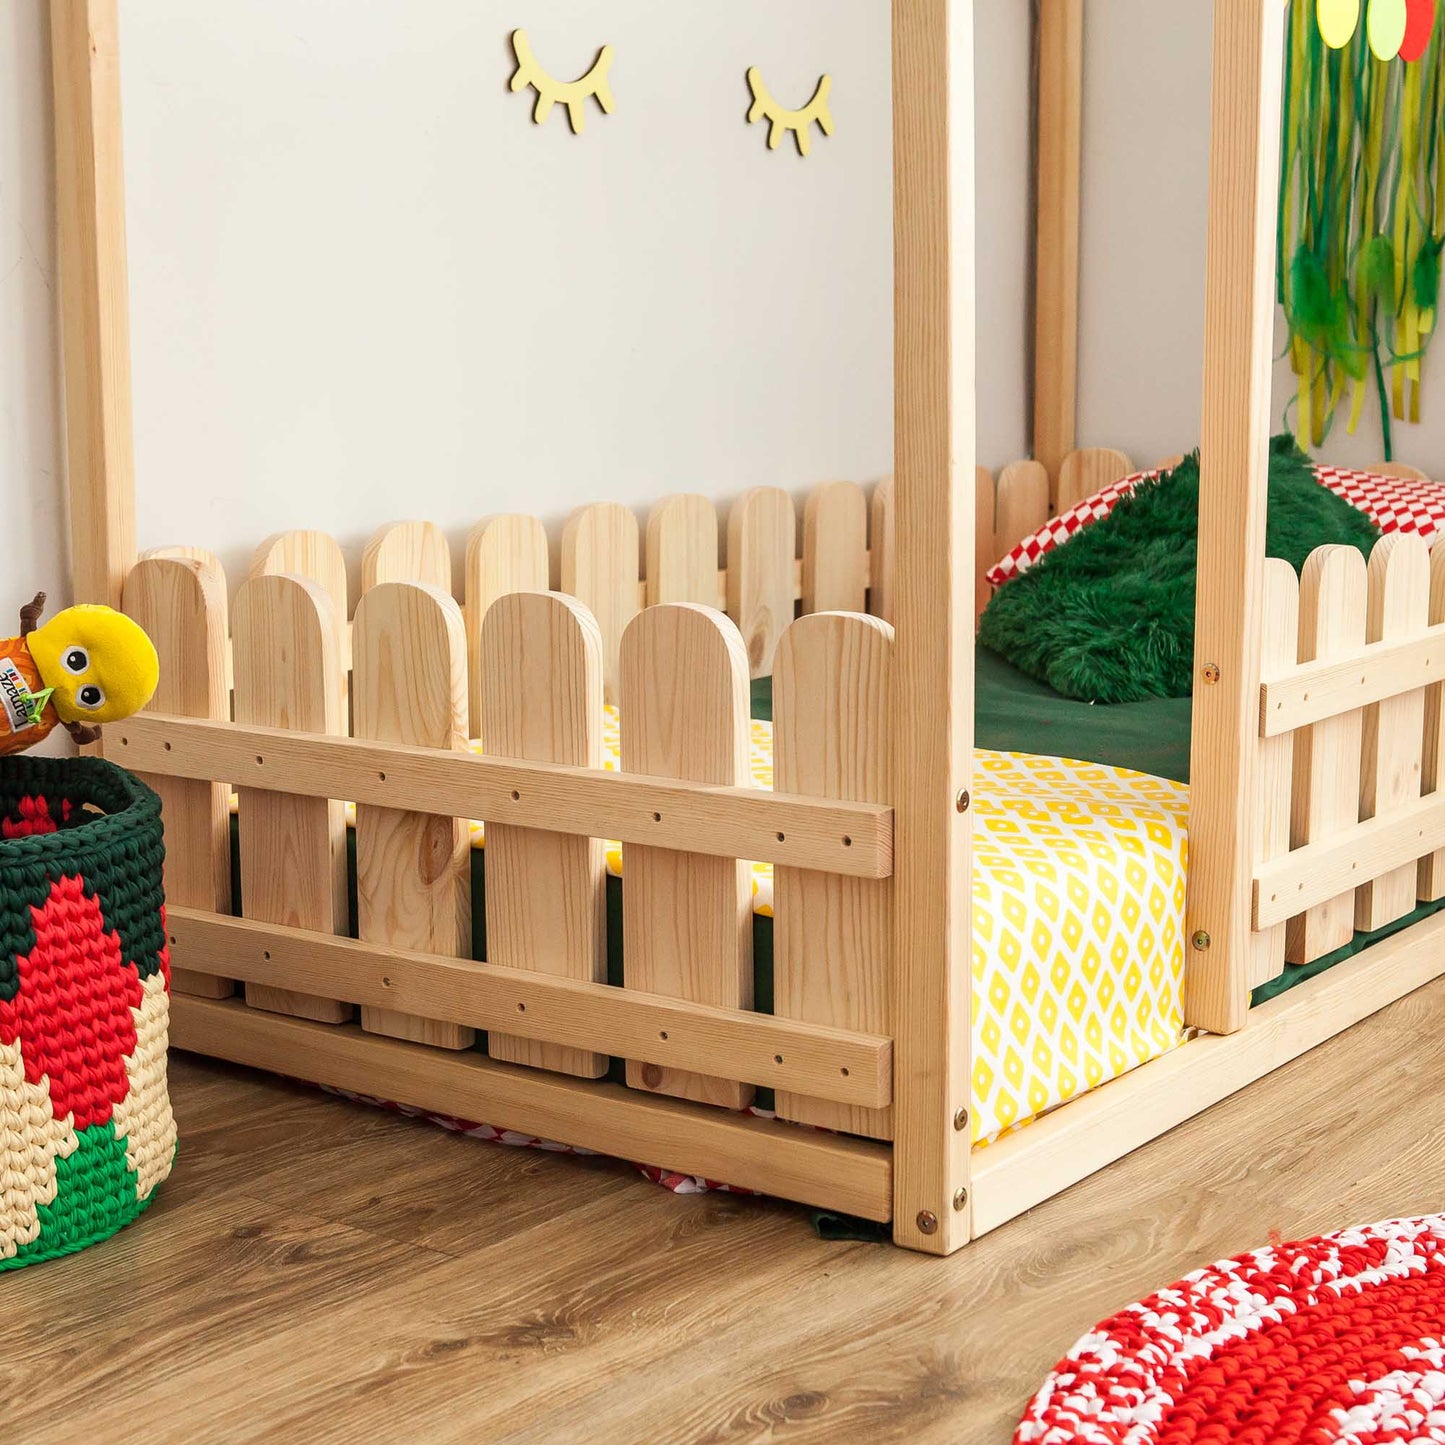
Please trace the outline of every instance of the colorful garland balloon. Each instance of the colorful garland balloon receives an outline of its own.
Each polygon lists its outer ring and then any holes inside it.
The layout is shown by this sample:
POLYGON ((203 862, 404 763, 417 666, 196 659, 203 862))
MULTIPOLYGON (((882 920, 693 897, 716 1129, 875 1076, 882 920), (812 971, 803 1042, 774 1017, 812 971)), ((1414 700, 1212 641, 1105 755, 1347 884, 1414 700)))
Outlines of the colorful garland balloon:
MULTIPOLYGON (((1435 21, 1436 0, 1370 0, 1367 22, 1367 34, 1372 53, 1383 62, 1399 58, 1409 62, 1418 61, 1425 53, 1435 21)), ((1361 0, 1315 0, 1316 18, 1321 38, 1329 49, 1342 49, 1356 36, 1361 12, 1361 0)))
POLYGON ((1437 0, 1371 0, 1363 28, 1360 0, 1294 0, 1287 63, 1279 237, 1278 294, 1289 325, 1291 362, 1299 382, 1296 430, 1303 445, 1320 445, 1345 395, 1349 394, 1348 430, 1356 431, 1372 384, 1379 397, 1385 455, 1393 454, 1392 419, 1418 421, 1422 365, 1434 328, 1445 242, 1445 207, 1441 155, 1445 132, 1445 30, 1437 0))

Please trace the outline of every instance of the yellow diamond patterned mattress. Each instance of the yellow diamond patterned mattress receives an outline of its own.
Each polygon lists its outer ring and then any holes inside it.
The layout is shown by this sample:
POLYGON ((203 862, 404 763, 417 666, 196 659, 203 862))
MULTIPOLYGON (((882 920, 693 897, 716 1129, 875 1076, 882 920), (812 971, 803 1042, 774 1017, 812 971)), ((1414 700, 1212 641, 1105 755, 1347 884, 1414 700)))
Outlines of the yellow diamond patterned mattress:
MULTIPOLYGON (((1182 978, 1188 789, 1185 785, 1115 767, 982 749, 976 753, 973 975, 973 1128, 975 1141, 985 1142, 1174 1048, 1182 1039, 1182 978)), ((772 724, 753 720, 751 762, 755 785, 772 788, 772 724)), ((772 866, 756 863, 752 869, 755 912, 771 917, 772 866)), ((617 712, 606 709, 606 767, 619 767, 620 743, 617 712)), ((608 870, 620 876, 624 849, 607 844, 608 870)), ((484 844, 483 825, 472 824, 473 846, 484 844)))

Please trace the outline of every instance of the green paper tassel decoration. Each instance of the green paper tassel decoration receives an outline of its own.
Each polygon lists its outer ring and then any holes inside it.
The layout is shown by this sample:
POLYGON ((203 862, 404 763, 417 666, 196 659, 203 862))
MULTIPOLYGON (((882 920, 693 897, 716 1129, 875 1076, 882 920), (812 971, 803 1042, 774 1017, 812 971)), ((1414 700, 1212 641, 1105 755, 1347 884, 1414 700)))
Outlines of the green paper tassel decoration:
MULTIPOLYGON (((1283 160, 1279 212, 1278 296, 1289 328, 1288 353, 1298 384, 1295 430, 1302 447, 1319 446, 1347 397, 1347 430, 1357 431, 1371 384, 1379 397, 1384 455, 1393 457, 1392 420, 1419 421, 1423 362, 1434 330, 1445 246, 1445 203, 1441 196, 1441 154, 1445 125, 1445 7, 1428 0, 1369 0, 1370 6, 1408 10, 1408 30, 1397 56, 1382 60, 1372 47, 1370 25, 1330 28, 1328 11, 1350 9, 1324 0, 1292 0, 1284 106, 1283 160)), ((1375 25, 1375 39, 1394 26, 1375 25)))

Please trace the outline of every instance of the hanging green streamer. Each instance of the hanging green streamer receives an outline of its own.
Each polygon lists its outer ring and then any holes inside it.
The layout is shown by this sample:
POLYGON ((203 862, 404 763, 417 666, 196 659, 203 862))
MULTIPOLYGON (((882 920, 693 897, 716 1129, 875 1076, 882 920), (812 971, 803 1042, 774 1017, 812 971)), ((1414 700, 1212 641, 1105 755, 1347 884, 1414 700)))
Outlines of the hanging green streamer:
POLYGON ((1321 445, 1347 396, 1349 432, 1356 432, 1371 387, 1379 399, 1384 456, 1393 457, 1393 421, 1418 421, 1424 358, 1435 330, 1445 239, 1440 167, 1445 148, 1445 5, 1438 6, 1429 46, 1418 62, 1381 61, 1371 52, 1364 23, 1339 51, 1325 46, 1316 19, 1316 0, 1292 0, 1286 61, 1277 289, 1289 329, 1288 355, 1298 382, 1296 432, 1303 447, 1321 445))

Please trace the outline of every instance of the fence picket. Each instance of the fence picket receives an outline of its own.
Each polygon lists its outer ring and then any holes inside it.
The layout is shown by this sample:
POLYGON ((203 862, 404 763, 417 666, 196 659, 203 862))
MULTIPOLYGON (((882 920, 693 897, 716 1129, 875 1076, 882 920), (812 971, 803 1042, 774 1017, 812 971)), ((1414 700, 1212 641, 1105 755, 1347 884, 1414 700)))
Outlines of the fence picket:
MULTIPOLYGON (((338 655, 338 632, 332 598, 319 582, 298 576, 264 575, 250 578, 237 592, 232 621, 236 679, 235 713, 238 724, 338 735, 345 734, 343 682, 338 655)), ((242 787, 237 791, 242 915, 250 919, 343 936, 349 931, 345 803, 242 787)), ((342 1023, 353 1015, 350 1003, 248 983, 244 992, 249 1006, 326 1023, 342 1023)))
POLYGON ((253 555, 248 575, 253 578, 274 575, 288 575, 308 578, 320 584, 332 600, 331 615, 337 634, 339 663, 343 688, 343 717, 346 709, 351 661, 350 618, 347 566, 340 544, 327 533, 308 529, 275 534, 261 543, 253 555))
POLYGON ((868 537, 868 501, 861 487, 851 482, 831 482, 816 487, 805 500, 803 536, 802 612, 865 611, 869 576, 868 537))
POLYGON ((729 516, 727 558, 728 612, 741 632, 752 677, 770 675, 777 642, 795 615, 796 545, 796 511, 790 494, 776 487, 757 487, 746 492, 734 503, 729 516))
MULTIPOLYGON (((1422 783, 1422 793, 1433 794, 1445 787, 1445 684, 1436 684, 1426 690, 1422 783)), ((1445 850, 1438 850, 1420 861, 1416 896, 1423 902, 1435 902, 1445 897, 1445 850)), ((1445 546, 1436 544, 1431 551, 1431 576, 1430 623, 1434 626, 1445 623, 1445 546)))
MULTIPOLYGON (((154 556, 138 561, 125 579, 123 609, 147 631, 156 647, 160 663, 160 682, 147 710, 195 718, 230 720, 227 596, 225 577, 215 561, 169 556, 154 556)), ((230 912, 231 896, 229 788, 224 784, 148 775, 144 779, 161 797, 167 857, 166 892, 172 904, 220 913, 230 912)), ((231 980, 177 968, 171 980, 176 992, 216 999, 230 997, 235 991, 231 980)))
POLYGON ((650 510, 645 537, 646 605, 652 606, 670 603, 692 603, 717 608, 721 602, 719 580, 719 521, 717 511, 709 497, 682 493, 662 499, 650 510))
POLYGON ((996 532, 997 488, 994 476, 989 469, 979 466, 976 470, 975 505, 975 617, 981 617, 991 598, 993 590, 986 577, 987 572, 999 558, 996 532))
MULTIPOLYGON (((555 593, 518 593, 499 599, 488 614, 482 630, 482 737, 488 753, 529 760, 598 768, 602 766, 603 686, 602 640, 596 622, 581 602, 555 593)), ((601 840, 488 822, 486 836, 487 955, 490 963, 597 983, 607 982, 605 860, 601 840)), ((490 1032, 487 1049, 493 1058, 588 1078, 602 1077, 610 1064, 606 1055, 490 1032)))
POLYGON ((362 562, 362 593, 388 583, 416 583, 434 587, 449 596, 452 591, 452 571, 450 549, 445 533, 436 524, 423 521, 401 521, 382 526, 365 545, 362 562))
MULTIPOLYGON (((785 633, 777 652, 774 697, 776 786, 786 792, 853 801, 889 802, 893 780, 890 730, 892 627, 878 618, 834 613, 803 617, 785 633)), ((779 866, 774 883, 775 1013, 781 1017, 891 1036, 893 881, 845 878, 779 866)), ((879 1139, 892 1137, 891 1110, 853 1107, 780 1092, 775 1105, 779 1117, 879 1139)))
MULTIPOLYGON (((411 583, 383 583, 364 593, 354 620, 353 733, 359 738, 443 749, 464 748, 466 697, 464 621, 454 600, 438 589, 411 583)), ((455 957, 470 955, 470 876, 469 831, 465 820, 358 804, 356 823, 358 937, 363 941, 455 957)), ((366 1030, 451 1049, 470 1048, 476 1031, 448 1022, 413 1018, 387 1010, 363 1007, 360 1021, 366 1030)))
POLYGON ((994 557, 989 566, 999 560, 1048 521, 1050 506, 1050 482, 1047 470, 1039 462, 1026 460, 1012 463, 1000 474, 997 491, 994 557))
MULTIPOLYGON (((1387 815, 1421 796, 1425 695, 1422 689, 1387 699, 1364 709, 1363 723, 1360 820, 1387 815)), ((1368 642, 1403 642, 1425 631, 1430 624, 1431 560, 1425 543, 1417 534, 1395 533, 1383 537, 1375 546, 1368 568, 1368 642)), ((1419 863, 1413 863, 1364 884, 1356 893, 1356 929, 1372 932, 1411 912, 1415 908, 1419 863)))
MULTIPOLYGON (((690 605, 668 605, 643 611, 628 628, 622 644, 622 763, 626 772, 745 787, 749 780, 749 697, 747 656, 735 625, 714 611, 690 605)), ((753 1002, 751 880, 746 862, 628 844, 623 857, 623 909, 626 987, 723 1007, 750 1008, 753 1002)), ((626 1079, 632 1087, 739 1109, 752 1100, 753 1088, 740 1082, 629 1060, 626 1079)))
POLYGON ((518 592, 547 591, 550 586, 550 555, 546 531, 540 519, 527 515, 514 514, 496 517, 473 528, 468 538, 464 566, 465 621, 467 630, 470 728, 474 737, 481 733, 482 689, 481 640, 484 621, 490 607, 502 596, 518 592))
MULTIPOLYGON (((1294 733, 1259 741, 1255 857, 1261 863, 1290 851, 1290 839, 1294 757, 1294 733)), ((1271 558, 1266 562, 1262 616, 1261 675, 1266 682, 1297 663, 1299 646, 1299 580, 1289 562, 1271 558)), ((1275 979, 1285 969, 1286 924, 1280 924, 1253 934, 1250 976, 1251 989, 1275 979)))
POLYGON ((1101 489, 1133 473, 1136 469, 1128 455, 1110 448, 1089 448, 1075 451, 1066 456, 1060 469, 1057 495, 1054 504, 1055 514, 1061 514, 1101 489))
POLYGON ((636 515, 629 508, 615 503, 597 503, 574 510, 565 525, 562 542, 561 591, 580 600, 592 613, 599 626, 603 644, 605 697, 608 702, 616 703, 620 694, 618 662, 622 636, 633 617, 638 613, 640 597, 640 530, 636 515))
MULTIPOLYGON (((1298 848, 1353 826, 1359 819, 1362 719, 1359 710, 1321 721, 1296 733, 1291 832, 1291 848, 1298 848)), ((1316 550, 1306 561, 1300 584, 1300 662, 1320 661, 1357 650, 1365 644, 1368 577, 1364 557, 1351 546, 1327 546, 1316 550)), ((1296 964, 1308 963, 1350 942, 1354 931, 1354 894, 1349 892, 1290 920, 1287 929, 1287 960, 1296 964)))
POLYGON ((870 525, 870 583, 868 601, 868 613, 891 622, 895 581, 896 540, 893 478, 878 482, 872 498, 870 525))

